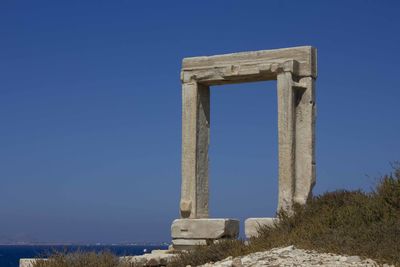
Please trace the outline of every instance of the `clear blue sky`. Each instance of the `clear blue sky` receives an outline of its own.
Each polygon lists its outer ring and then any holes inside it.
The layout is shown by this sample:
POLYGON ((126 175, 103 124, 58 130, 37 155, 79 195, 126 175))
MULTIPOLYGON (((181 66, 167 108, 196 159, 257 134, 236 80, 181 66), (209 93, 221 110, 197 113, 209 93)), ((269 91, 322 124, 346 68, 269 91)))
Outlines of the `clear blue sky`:
MULTIPOLYGON (((0 4, 0 142, 0 238, 33 239, 41 241, 109 242, 134 241, 169 241, 171 221, 179 216, 180 177, 181 91, 179 76, 182 57, 186 57, 305 45, 318 47, 317 117, 317 183, 314 193, 343 188, 369 190, 380 175, 390 171, 390 162, 399 160, 400 68, 400 5, 398 1, 305 1, 121 1, 20 1, 2 0, 0 4)), ((212 88, 212 125, 210 155, 211 216, 241 218, 273 215, 277 204, 277 126, 275 82, 230 85, 212 88)))

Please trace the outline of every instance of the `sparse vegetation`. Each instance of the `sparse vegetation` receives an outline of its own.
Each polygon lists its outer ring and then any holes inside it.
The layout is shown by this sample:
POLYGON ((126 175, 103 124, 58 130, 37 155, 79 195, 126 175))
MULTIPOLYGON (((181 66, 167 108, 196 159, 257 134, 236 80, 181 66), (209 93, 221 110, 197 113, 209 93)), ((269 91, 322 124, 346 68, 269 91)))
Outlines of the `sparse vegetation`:
MULTIPOLYGON (((238 256, 282 246, 293 245, 300 248, 333 253, 364 256, 382 262, 400 266, 400 165, 397 164, 392 173, 381 178, 372 192, 337 190, 339 191, 330 192, 311 198, 306 206, 296 206, 293 216, 289 216, 283 212, 278 213, 279 221, 275 227, 266 227, 259 229, 259 237, 250 240, 248 246, 241 240, 225 241, 205 247, 200 247, 190 252, 178 254, 175 260, 171 263, 171 267, 184 267, 188 265, 193 266, 224 259, 229 256, 238 256)), ((97 254, 93 253, 54 254, 50 261, 37 263, 34 267, 62 267, 71 266, 126 267, 125 263, 120 263, 116 257, 108 253, 97 254)))
POLYGON ((321 252, 328 252, 351 255, 357 255, 400 266, 400 165, 396 164, 393 173, 382 177, 376 186, 373 192, 367 193, 360 191, 351 191, 341 190, 327 193, 311 198, 306 206, 296 206, 294 216, 288 216, 283 212, 278 213, 279 223, 274 227, 267 227, 259 229, 260 236, 252 239, 247 246, 241 241, 232 241, 215 244, 208 247, 199 248, 191 252, 182 254, 173 262, 172 266, 199 265, 210 261, 214 262, 230 256, 237 256, 265 250, 281 246, 294 245, 299 248, 315 250, 321 252))
POLYGON ((97 252, 83 252, 79 251, 77 252, 69 253, 57 252, 51 255, 48 260, 40 260, 33 264, 33 267, 129 267, 134 266, 127 262, 120 261, 118 257, 108 251, 96 253, 97 252))

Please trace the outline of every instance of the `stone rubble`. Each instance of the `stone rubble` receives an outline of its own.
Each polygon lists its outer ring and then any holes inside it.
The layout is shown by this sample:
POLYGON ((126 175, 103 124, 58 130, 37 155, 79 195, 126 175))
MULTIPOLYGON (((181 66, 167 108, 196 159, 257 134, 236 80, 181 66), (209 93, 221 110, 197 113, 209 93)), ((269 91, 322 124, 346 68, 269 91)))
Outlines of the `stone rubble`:
POLYGON ((287 247, 279 248, 275 248, 267 251, 254 253, 244 256, 234 258, 230 257, 218 262, 201 265, 203 267, 245 267, 249 266, 254 267, 268 266, 273 267, 284 267, 295 266, 297 267, 304 266, 345 267, 376 267, 380 266, 389 267, 394 267, 394 265, 380 265, 372 259, 362 259, 358 256, 346 256, 329 253, 320 253, 296 248, 292 245, 287 247))

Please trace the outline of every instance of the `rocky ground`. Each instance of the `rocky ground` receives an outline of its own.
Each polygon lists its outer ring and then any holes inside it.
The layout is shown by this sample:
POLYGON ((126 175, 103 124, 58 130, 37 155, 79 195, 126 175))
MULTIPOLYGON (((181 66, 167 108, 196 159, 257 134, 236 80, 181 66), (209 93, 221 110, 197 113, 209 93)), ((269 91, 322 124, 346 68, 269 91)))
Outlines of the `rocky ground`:
MULTIPOLYGON (((386 264, 380 265, 373 260, 369 259, 363 259, 357 256, 346 256, 329 253, 320 253, 296 248, 293 246, 279 248, 275 248, 267 251, 254 253, 244 256, 234 258, 230 257, 218 262, 201 265, 203 267, 259 267, 263 266, 276 267, 304 267, 313 266, 336 267, 391 267, 395 266, 386 264)), ((119 258, 126 263, 131 263, 138 267, 143 266, 155 267, 164 266, 168 266, 169 262, 176 256, 174 254, 170 254, 168 250, 155 250, 151 253, 142 255, 143 256, 127 256, 119 258)), ((20 267, 32 267, 36 259, 20 259, 20 267)))
MULTIPOLYGON (((318 253, 314 251, 310 251, 296 248, 292 246, 281 248, 275 248, 267 251, 254 253, 249 255, 235 258, 230 257, 218 262, 201 265, 204 267, 239 267, 250 266, 254 267, 263 266, 277 267, 302 266, 346 267, 349 266, 355 267, 355 266, 359 267, 364 266, 368 267, 383 266, 370 259, 362 259, 357 256, 346 256, 329 253, 318 253)), ((383 267, 388 267, 391 265, 384 264, 383 267)))

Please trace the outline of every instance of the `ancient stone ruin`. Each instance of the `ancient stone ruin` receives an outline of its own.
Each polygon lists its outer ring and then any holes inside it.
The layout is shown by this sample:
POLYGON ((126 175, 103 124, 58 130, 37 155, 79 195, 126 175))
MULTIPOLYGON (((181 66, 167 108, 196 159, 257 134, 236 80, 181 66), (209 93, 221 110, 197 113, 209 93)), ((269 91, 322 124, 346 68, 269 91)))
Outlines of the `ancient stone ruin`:
MULTIPOLYGON (((232 219, 209 219, 208 156, 210 129, 210 86, 258 81, 277 80, 278 112, 279 183, 278 210, 282 209, 290 212, 294 203, 304 204, 309 197, 315 182, 315 80, 317 76, 316 49, 308 46, 281 49, 256 51, 203 57, 183 58, 181 77, 183 106, 182 113, 182 177, 180 210, 181 218, 174 221, 172 225, 172 242, 175 249, 184 249, 196 245, 208 244, 223 238, 237 238, 239 231, 239 221, 232 219)), ((274 218, 248 218, 245 223, 245 230, 247 238, 256 235, 258 226, 272 223, 274 218)))

